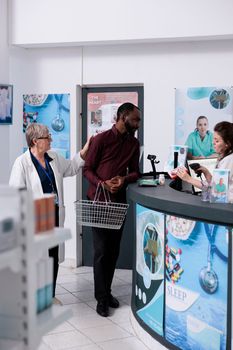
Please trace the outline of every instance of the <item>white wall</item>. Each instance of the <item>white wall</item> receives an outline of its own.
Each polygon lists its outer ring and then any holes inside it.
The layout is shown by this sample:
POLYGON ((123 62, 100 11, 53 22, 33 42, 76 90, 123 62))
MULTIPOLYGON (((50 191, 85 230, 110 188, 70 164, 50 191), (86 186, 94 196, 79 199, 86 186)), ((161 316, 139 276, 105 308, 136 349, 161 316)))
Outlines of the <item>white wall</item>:
MULTIPOLYGON (((233 72, 231 68, 233 60, 233 40, 219 41, 180 43, 147 44, 85 47, 83 54, 83 84, 89 85, 102 84, 111 84, 144 83, 144 132, 145 154, 155 153, 161 161, 160 170, 167 156, 169 146, 174 140, 174 88, 192 86, 231 86, 233 81, 233 72)), ((15 87, 15 123, 12 130, 11 139, 14 149, 11 150, 11 163, 22 151, 22 93, 71 93, 71 150, 73 155, 76 150, 76 99, 75 95, 76 85, 81 83, 82 79, 81 72, 81 48, 53 48, 49 49, 12 49, 11 54, 12 58, 10 67, 12 79, 15 87)), ((66 226, 71 227, 75 238, 75 215, 73 205, 75 198, 75 178, 65 180, 65 199, 67 207, 66 226)), ((75 239, 67 244, 66 257, 75 257, 75 239)), ((145 170, 150 170, 150 164, 146 159, 145 164, 145 170)))
MULTIPOLYGON (((7 0, 0 0, 0 84, 9 84, 9 59, 7 29, 7 0)), ((0 160, 1 158, 0 165, 0 183, 8 183, 9 173, 9 152, 10 154, 9 146, 9 131, 11 126, 5 125, 0 125, 0 160)))
MULTIPOLYGON (((233 59, 233 41, 221 41, 209 42, 191 43, 172 43, 123 46, 88 47, 84 48, 84 72, 83 77, 84 83, 89 84, 105 83, 109 84, 114 83, 144 83, 144 133, 145 155, 152 152, 156 154, 162 163, 157 167, 161 168, 167 156, 169 144, 174 142, 174 87, 211 86, 232 86, 233 78, 233 73, 230 67, 233 59)), ((145 167, 147 170, 150 165, 146 159, 145 167)))
POLYGON ((233 37, 233 0, 197 0, 193 1, 181 0, 147 0, 143 2, 139 0, 91 0, 87 1, 79 0, 11 0, 12 6, 12 44, 27 46, 34 45, 70 45, 117 41, 123 42, 132 41, 147 41, 174 40, 188 38, 214 38, 218 36, 233 37))
MULTIPOLYGON (((233 60, 233 0, 224 0, 220 4, 219 0, 197 0, 192 2, 185 0, 148 0, 143 3, 139 0, 120 0, 112 2, 108 0, 91 1, 75 0, 9 0, 11 7, 10 15, 11 44, 31 48, 25 49, 13 47, 10 52, 10 80, 14 85, 14 126, 0 128, 0 143, 8 145, 10 129, 10 167, 14 160, 22 151, 22 94, 27 93, 71 93, 71 152, 73 156, 77 149, 77 124, 76 85, 82 83, 86 85, 105 84, 122 84, 143 83, 145 95, 144 102, 144 128, 145 154, 154 152, 161 161, 159 169, 163 168, 169 146, 174 140, 174 88, 190 86, 222 86, 233 85, 233 72, 231 68, 233 60), (79 45, 84 46, 82 62, 82 48, 73 47, 79 45), (226 39, 221 41, 213 40, 217 38, 226 39), (33 45, 41 48, 32 50, 33 45), (199 41, 207 38, 213 41, 199 41)), ((8 53, 6 43, 6 0, 0 0, 0 25, 3 30, 0 43, 3 48, 0 52, 0 76, 4 81, 8 79, 8 53)), ((76 190, 76 182, 73 178, 65 180, 65 200, 67 207, 66 226, 71 227, 74 238, 76 233, 75 215, 73 206, 76 190)), ((67 257, 75 257, 75 238, 67 246, 67 257)), ((1 165, 7 165, 8 153, 1 155, 1 165)), ((145 171, 150 170, 150 164, 145 160, 145 171)), ((8 177, 3 172, 1 167, 0 179, 8 177)))
MULTIPOLYGON (((11 130, 10 141, 11 146, 10 165, 12 165, 16 157, 22 153, 23 146, 22 119, 23 104, 22 95, 29 93, 71 93, 71 104, 70 108, 71 120, 70 136, 71 140, 71 155, 72 157, 80 146, 78 143, 76 111, 76 85, 81 83, 81 48, 27 50, 14 47, 11 51, 11 59, 10 63, 11 71, 11 78, 14 85, 14 124, 11 130)), ((65 190, 66 214, 66 220, 65 225, 72 229, 73 239, 66 243, 66 257, 76 258, 76 242, 75 238, 76 232, 76 227, 74 207, 73 203, 76 199, 76 177, 72 178, 67 178, 64 180, 65 190)))

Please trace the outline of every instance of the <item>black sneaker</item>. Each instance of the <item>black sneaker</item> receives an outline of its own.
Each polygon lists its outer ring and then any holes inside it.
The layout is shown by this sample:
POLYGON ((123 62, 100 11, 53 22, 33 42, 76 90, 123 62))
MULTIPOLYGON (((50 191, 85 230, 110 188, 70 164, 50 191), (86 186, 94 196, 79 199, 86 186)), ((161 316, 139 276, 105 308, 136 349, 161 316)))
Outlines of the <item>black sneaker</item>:
POLYGON ((109 305, 107 301, 104 300, 102 301, 103 300, 97 302, 96 312, 101 316, 104 317, 108 317, 109 315, 108 305, 109 305))
POLYGON ((110 294, 109 299, 109 306, 112 308, 118 308, 120 305, 119 301, 113 296, 110 294))

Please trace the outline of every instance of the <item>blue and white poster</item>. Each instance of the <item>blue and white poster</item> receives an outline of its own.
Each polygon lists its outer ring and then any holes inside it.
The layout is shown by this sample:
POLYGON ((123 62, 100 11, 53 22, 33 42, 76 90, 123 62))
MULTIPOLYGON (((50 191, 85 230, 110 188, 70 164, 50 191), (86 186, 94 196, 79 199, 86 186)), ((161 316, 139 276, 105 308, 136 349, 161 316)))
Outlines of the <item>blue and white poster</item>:
POLYGON ((213 203, 227 203, 228 201, 229 180, 230 171, 229 169, 215 169, 213 170, 212 181, 211 191, 210 202, 213 203))
POLYGON ((167 340, 178 347, 183 350, 190 350, 194 349, 203 350, 226 350, 227 318, 228 254, 228 230, 223 226, 194 221, 167 215, 166 218, 166 245, 165 249, 166 253, 165 259, 166 269, 166 302, 165 325, 165 336, 167 340))
MULTIPOLYGON (((48 127, 52 137, 52 149, 61 155, 68 159, 70 158, 70 94, 32 94, 30 95, 23 95, 23 132, 25 132, 27 126, 31 123, 40 123, 45 125, 48 127)), ((24 150, 28 148, 24 137, 24 150)))
POLYGON ((188 88, 175 89, 175 144, 188 145, 189 147, 188 151, 189 159, 195 159, 191 156, 203 158, 209 157, 214 154, 213 142, 213 129, 216 124, 221 121, 233 122, 233 103, 232 99, 233 95, 233 91, 232 87, 186 87, 188 88))
POLYGON ((156 211, 137 205, 136 210, 137 219, 136 220, 137 237, 136 248, 136 265, 135 288, 135 293, 134 297, 137 314, 146 325, 153 331, 160 335, 164 334, 163 328, 164 316, 164 215, 156 211))

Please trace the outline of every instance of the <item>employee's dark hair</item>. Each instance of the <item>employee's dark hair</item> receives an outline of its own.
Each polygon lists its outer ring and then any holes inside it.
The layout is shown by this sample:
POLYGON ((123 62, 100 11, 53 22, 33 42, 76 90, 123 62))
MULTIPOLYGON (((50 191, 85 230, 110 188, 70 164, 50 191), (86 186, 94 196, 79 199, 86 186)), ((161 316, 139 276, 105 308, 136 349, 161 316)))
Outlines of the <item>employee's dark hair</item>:
POLYGON ((127 102, 123 104, 118 108, 117 113, 117 117, 116 121, 120 121, 119 120, 122 114, 125 114, 126 115, 133 111, 135 108, 139 110, 141 110, 138 107, 133 104, 129 102, 127 102))
POLYGON ((224 157, 233 152, 233 123, 227 121, 224 121, 217 123, 214 128, 214 131, 218 133, 222 138, 223 140, 228 146, 225 152, 224 153, 224 157))

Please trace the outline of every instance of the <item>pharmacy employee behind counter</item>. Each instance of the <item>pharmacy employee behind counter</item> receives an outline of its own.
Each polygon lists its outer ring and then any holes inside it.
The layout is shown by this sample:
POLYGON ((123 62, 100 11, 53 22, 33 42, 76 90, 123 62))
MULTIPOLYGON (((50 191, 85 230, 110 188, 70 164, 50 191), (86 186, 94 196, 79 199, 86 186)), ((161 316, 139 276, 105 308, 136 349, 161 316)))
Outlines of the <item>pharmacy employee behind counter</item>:
MULTIPOLYGON (((16 159, 12 168, 9 183, 10 186, 18 188, 26 187, 32 191, 34 198, 41 197, 45 193, 51 193, 55 195, 56 201, 55 210, 56 226, 63 226, 65 218, 65 211, 63 195, 63 178, 66 177, 76 175, 84 164, 84 160, 88 151, 89 143, 88 141, 84 147, 72 160, 68 160, 54 152, 50 151, 50 147, 52 139, 47 126, 41 124, 33 123, 28 126, 26 130, 26 139, 28 147, 27 151, 16 159)), ((59 246, 49 249, 49 256, 54 258, 53 289, 53 296, 55 296, 55 292, 59 258, 59 246)))
POLYGON ((190 159, 194 159, 213 158, 217 157, 217 153, 216 155, 213 145, 213 133, 208 130, 208 121, 207 117, 203 116, 199 116, 197 119, 196 124, 196 129, 191 133, 189 135, 185 143, 188 147, 188 151, 187 158, 190 159))
MULTIPOLYGON (((230 170, 229 179, 228 199, 230 203, 233 203, 233 123, 227 121, 223 121, 216 124, 214 128, 214 137, 213 142, 215 151, 218 155, 217 163, 216 168, 219 169, 226 169, 230 170)), ((194 186, 198 187, 198 188, 202 189, 204 184, 203 181, 197 180, 199 179, 194 179, 190 176, 185 168, 179 167, 177 170, 178 177, 194 186)), ((200 166, 195 172, 202 172, 205 176, 207 181, 211 186, 212 176, 207 168, 200 166)))

